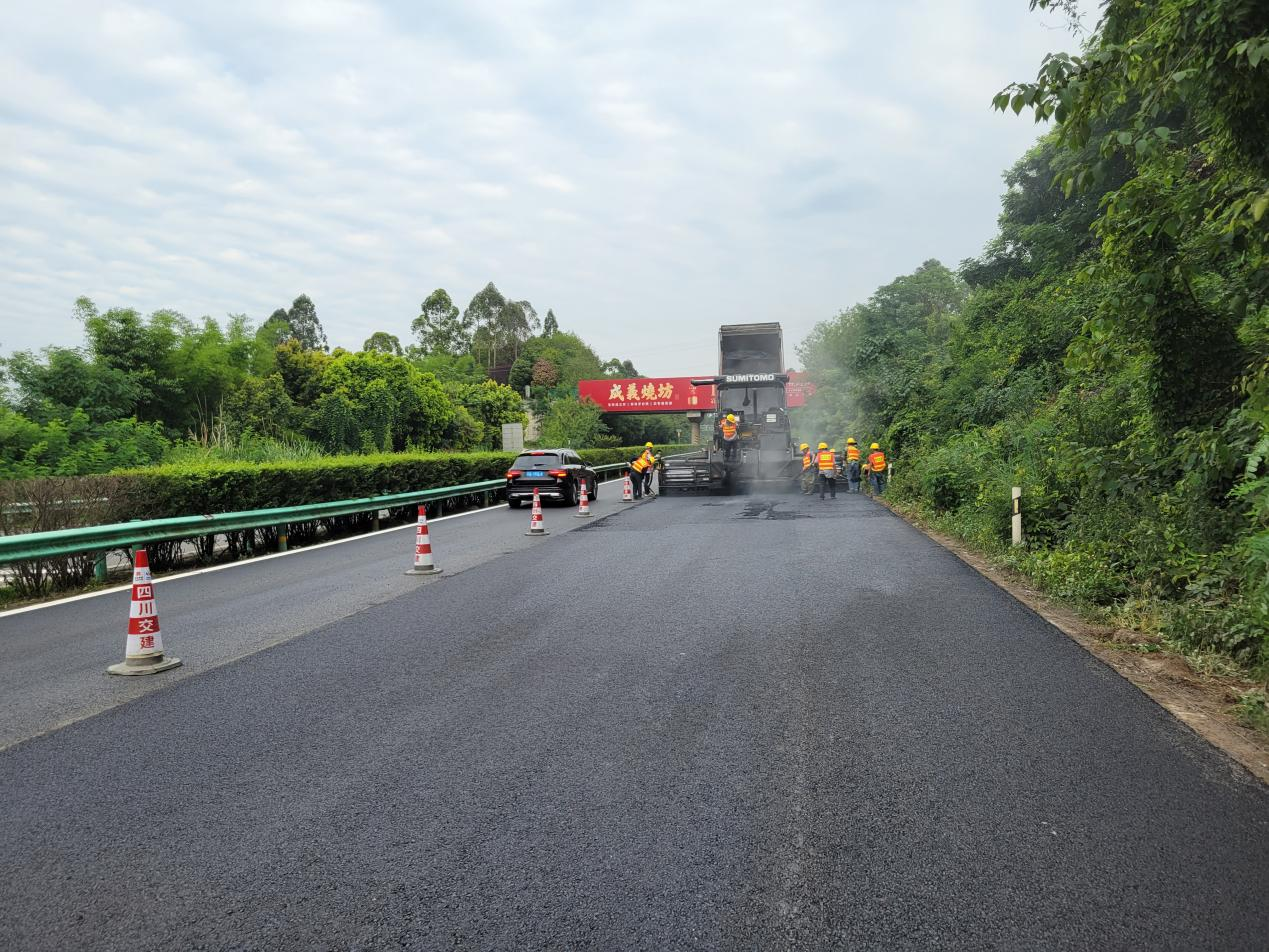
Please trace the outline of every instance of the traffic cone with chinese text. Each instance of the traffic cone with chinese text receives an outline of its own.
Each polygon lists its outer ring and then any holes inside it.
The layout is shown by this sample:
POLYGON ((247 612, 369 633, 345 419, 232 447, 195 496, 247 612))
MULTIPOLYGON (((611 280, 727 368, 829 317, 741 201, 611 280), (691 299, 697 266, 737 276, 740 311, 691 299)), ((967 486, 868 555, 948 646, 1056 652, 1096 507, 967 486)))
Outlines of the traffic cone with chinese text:
POLYGON ((586 480, 582 479, 580 489, 580 498, 578 511, 575 516, 578 518, 589 518, 591 516, 587 486, 586 480))
POLYGON ((138 675, 153 674, 181 665, 181 659, 164 656, 161 634, 147 552, 143 547, 135 551, 131 602, 124 661, 107 667, 107 673, 118 675, 138 675))
POLYGON ((634 501, 632 484, 628 470, 623 477, 623 482, 622 503, 633 503, 634 501))
POLYGON ((529 530, 525 534, 531 536, 543 536, 549 534, 544 525, 541 504, 538 491, 535 487, 534 493, 530 526, 529 530))
POLYGON ((426 506, 421 504, 418 508, 416 532, 414 566, 403 574, 410 575, 429 575, 443 571, 435 565, 433 560, 426 515, 426 506))

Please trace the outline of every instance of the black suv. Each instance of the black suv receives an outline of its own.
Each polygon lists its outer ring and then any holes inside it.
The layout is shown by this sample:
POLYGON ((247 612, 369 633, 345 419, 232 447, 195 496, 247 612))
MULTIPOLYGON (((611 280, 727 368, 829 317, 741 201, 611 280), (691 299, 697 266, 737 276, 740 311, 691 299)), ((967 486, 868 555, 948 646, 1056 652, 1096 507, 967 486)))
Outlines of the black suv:
POLYGON ((518 509, 523 501, 531 501, 535 488, 542 498, 554 499, 574 506, 579 501, 582 482, 586 483, 589 499, 594 500, 597 495, 597 473, 582 461, 575 451, 566 448, 525 451, 518 456, 507 473, 506 495, 509 507, 518 509))

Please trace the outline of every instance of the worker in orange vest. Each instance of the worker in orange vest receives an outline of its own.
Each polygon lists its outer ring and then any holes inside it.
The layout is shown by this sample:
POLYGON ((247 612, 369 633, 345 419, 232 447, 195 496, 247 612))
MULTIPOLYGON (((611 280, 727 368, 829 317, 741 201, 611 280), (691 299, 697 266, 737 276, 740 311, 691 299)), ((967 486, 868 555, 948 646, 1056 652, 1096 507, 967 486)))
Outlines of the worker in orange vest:
POLYGON ((808 443, 802 442, 800 448, 802 455, 802 465, 800 477, 801 489, 802 494, 807 495, 812 493, 815 477, 814 458, 808 443))
POLYGON ((883 493, 886 485, 887 469, 885 454, 881 450, 878 443, 873 442, 870 447, 870 452, 867 460, 870 483, 872 487, 874 495, 879 495, 883 493))
POLYGON ((637 493, 637 495, 651 494, 652 478, 656 462, 656 458, 653 452, 653 442, 645 442, 645 449, 633 464, 638 468, 637 471, 642 474, 642 493, 637 493))
POLYGON ((835 499, 836 493, 837 462, 835 452, 829 448, 826 443, 820 442, 816 456, 816 463, 820 485, 820 498, 824 500, 826 487, 830 492, 831 498, 835 499))
POLYGON ((861 451, 854 437, 847 438, 845 450, 846 474, 850 493, 859 493, 862 473, 861 451))
POLYGON ((736 415, 728 413, 720 423, 720 429, 723 442, 724 454, 724 460, 731 460, 735 455, 738 444, 738 427, 736 415))

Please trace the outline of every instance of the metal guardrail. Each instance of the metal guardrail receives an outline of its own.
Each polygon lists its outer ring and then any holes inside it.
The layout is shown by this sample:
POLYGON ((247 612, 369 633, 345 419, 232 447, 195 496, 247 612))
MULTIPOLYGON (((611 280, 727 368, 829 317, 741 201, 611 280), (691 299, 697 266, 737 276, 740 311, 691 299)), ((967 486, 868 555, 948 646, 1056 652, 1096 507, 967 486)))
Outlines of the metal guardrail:
MULTIPOLYGON (((490 492, 505 488, 505 477, 472 483, 401 493, 295 506, 194 516, 185 516, 4 536, 0 536, 0 564, 134 547, 156 542, 172 541, 243 530, 280 527, 283 539, 287 525, 320 519, 383 510, 424 502, 490 492)), ((624 462, 591 467, 598 473, 612 472, 630 466, 624 462)))

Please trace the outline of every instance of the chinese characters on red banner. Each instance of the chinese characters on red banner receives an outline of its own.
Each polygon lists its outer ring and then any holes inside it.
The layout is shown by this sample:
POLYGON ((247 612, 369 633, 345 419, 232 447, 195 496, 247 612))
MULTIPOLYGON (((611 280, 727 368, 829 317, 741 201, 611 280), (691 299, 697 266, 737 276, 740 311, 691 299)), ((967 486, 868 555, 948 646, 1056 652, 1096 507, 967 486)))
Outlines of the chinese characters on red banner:
POLYGON ((692 386, 690 378, 640 378, 617 380, 582 380, 578 384, 579 399, 592 401, 606 412, 660 412, 710 410, 714 404, 714 387, 710 385, 699 387, 692 386))
MULTIPOLYGON (((578 385, 578 399, 592 401, 606 412, 628 412, 633 413, 691 411, 709 412, 716 409, 716 395, 714 385, 693 386, 689 377, 677 378, 654 378, 581 380, 578 385)), ((805 405, 807 398, 815 392, 815 384, 803 373, 791 373, 786 392, 787 406, 791 408, 805 405)))

